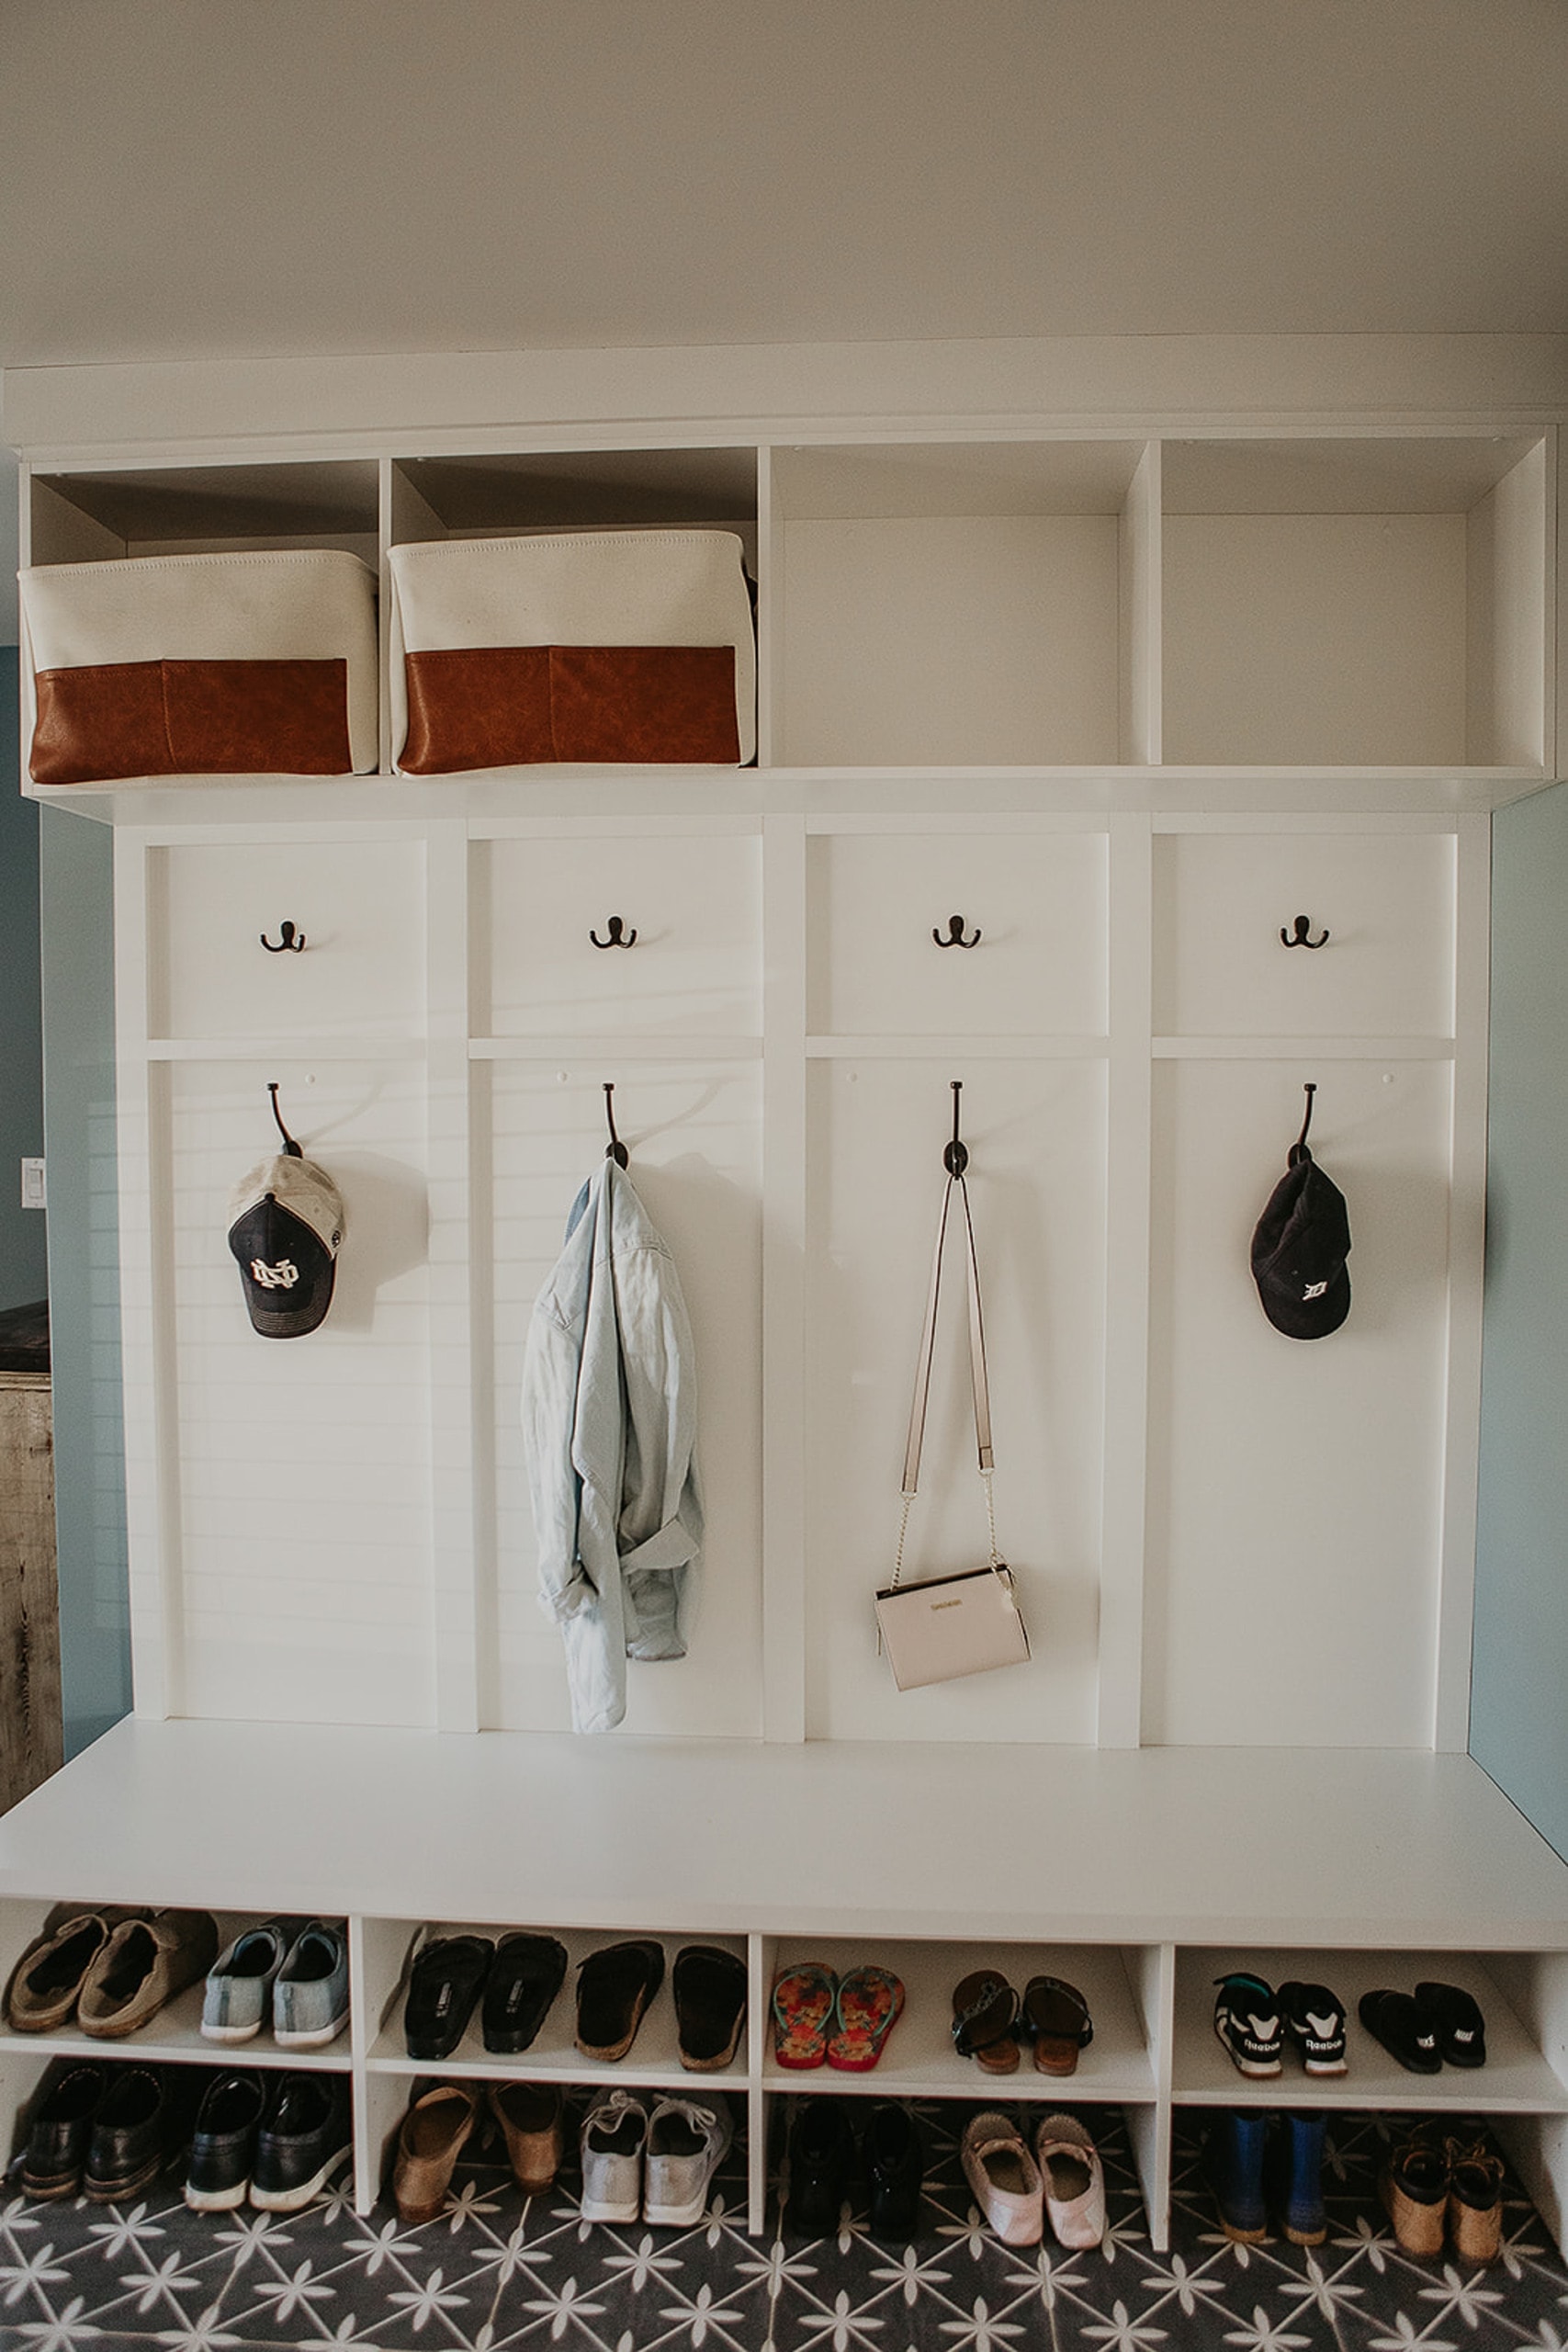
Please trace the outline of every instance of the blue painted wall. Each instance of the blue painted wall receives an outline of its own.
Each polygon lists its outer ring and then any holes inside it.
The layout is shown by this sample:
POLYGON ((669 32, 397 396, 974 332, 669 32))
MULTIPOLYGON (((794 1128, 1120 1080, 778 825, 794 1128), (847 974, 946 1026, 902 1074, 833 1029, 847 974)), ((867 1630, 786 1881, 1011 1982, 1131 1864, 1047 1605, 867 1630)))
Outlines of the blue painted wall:
POLYGON ((1499 810, 1494 825, 1494 926, 1487 1265, 1471 1751, 1562 1856, 1568 1858, 1568 958, 1562 931, 1568 906, 1568 785, 1499 810))
POLYGON ((17 653, 14 647, 0 648, 0 1000, 6 1009, 0 1028, 0 1309, 37 1301, 46 1296, 46 1219, 43 1213, 20 1206, 20 1159, 43 1154, 44 1146, 39 961, 38 809, 18 790, 17 653))

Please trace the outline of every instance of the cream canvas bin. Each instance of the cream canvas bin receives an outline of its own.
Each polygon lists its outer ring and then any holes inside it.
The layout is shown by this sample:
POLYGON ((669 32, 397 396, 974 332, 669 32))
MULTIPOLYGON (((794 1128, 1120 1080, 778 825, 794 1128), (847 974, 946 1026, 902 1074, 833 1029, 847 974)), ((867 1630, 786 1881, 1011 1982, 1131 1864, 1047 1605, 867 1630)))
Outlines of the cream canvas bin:
POLYGON ((378 765, 378 707, 375 574, 357 557, 337 548, 154 556, 28 568, 19 574, 29 768, 36 783, 117 782, 152 775, 369 773, 378 765))
MULTIPOLYGON (((732 651, 737 763, 747 765, 755 756, 756 662, 751 610, 739 537, 729 531, 691 529, 588 532, 400 545, 389 550, 392 586, 389 674, 392 759, 403 773, 410 737, 409 656, 477 654, 504 649, 710 649, 732 651)), ((508 765, 554 758, 547 749, 420 763, 421 773, 443 773, 457 766, 508 765)), ((488 682, 475 679, 468 695, 485 693, 488 682)))

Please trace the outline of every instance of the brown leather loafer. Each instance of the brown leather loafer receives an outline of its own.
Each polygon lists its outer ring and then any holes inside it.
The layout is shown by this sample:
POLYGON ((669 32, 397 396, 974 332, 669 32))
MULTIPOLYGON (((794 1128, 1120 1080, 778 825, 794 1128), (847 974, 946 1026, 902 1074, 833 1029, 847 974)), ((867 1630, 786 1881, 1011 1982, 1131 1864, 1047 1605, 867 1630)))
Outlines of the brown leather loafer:
POLYGON ((179 1992, 206 1974, 218 1952, 218 1933, 215 1920, 206 1912, 170 1909, 142 1919, 129 1919, 115 1928, 90 1967, 81 1990, 77 2014, 82 2031, 96 2038, 120 2039, 140 2030, 179 1992))
POLYGON ((5 2016, 12 2031, 39 2033, 55 2031, 67 2023, 75 2012, 85 1980, 108 1941, 111 1930, 101 1915, 89 1911, 73 1915, 52 1926, 46 1920, 44 1931, 26 1949, 13 1971, 5 1993, 5 2016))
POLYGON ((434 2219, 442 2210, 457 2159, 476 2126, 480 2089, 468 2084, 445 2084, 426 2092, 409 2108, 399 2134, 392 2183, 393 2195, 400 2220, 416 2225, 434 2219))
POLYGON ((516 2082, 492 2085, 488 2092, 490 2108, 501 2126, 514 2177, 526 2193, 541 2193, 553 2187, 563 2155, 562 2102, 559 2089, 547 2085, 516 2082))

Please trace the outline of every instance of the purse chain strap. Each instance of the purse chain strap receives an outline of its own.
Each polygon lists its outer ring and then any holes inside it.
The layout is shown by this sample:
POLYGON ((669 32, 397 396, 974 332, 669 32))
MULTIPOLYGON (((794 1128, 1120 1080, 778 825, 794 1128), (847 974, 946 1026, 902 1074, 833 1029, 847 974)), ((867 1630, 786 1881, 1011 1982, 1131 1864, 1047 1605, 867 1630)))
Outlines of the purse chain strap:
POLYGON ((997 1543, 993 1487, 994 1469, 988 1391, 977 1261, 966 1182, 962 1175, 950 1175, 942 1197, 914 1389, 902 1484, 902 1510, 891 1590, 899 1587, 909 1514, 916 1496, 929 1398, 937 1313, 949 1212, 955 1188, 963 1207, 966 1250, 970 1367, 978 1469, 986 1497, 990 1550, 989 1565, 996 1569, 1003 1566, 997 1543))

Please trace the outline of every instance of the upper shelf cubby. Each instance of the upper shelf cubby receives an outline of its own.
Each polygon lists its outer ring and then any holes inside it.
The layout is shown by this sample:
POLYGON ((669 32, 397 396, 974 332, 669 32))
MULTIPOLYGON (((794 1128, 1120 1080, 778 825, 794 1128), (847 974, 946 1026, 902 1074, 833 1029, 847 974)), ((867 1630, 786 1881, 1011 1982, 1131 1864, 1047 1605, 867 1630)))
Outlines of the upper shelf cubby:
POLYGON ((1151 650, 1138 586, 1155 526, 1155 464, 1142 440, 884 443, 775 449, 773 596, 779 637, 777 760, 788 765, 1097 765, 1146 757, 1151 650))
POLYGON ((1550 443, 1541 435, 1165 441, 1162 447, 1163 760, 1176 765, 1543 767, 1548 753, 1545 685, 1551 607, 1550 443))
POLYGON ((312 461, 287 460, 106 471, 34 472, 31 482, 31 562, 40 564, 99 561, 129 557, 248 549, 329 548, 347 549, 374 567, 378 556, 378 487, 377 460, 368 458, 312 461))
POLYGON ((726 527, 741 536, 754 578, 757 554, 758 453, 755 447, 578 450, 410 458, 392 466, 390 528, 394 543, 581 529, 726 527))

